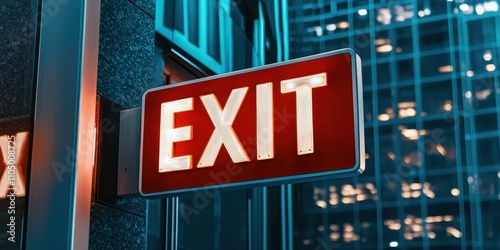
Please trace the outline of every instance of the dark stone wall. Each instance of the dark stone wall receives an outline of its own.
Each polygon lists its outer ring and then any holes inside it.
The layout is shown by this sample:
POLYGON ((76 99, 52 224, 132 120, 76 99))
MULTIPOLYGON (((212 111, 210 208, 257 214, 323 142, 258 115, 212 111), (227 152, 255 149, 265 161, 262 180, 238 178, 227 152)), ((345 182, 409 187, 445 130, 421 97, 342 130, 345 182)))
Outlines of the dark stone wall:
POLYGON ((154 67, 153 63, 154 49, 154 19, 146 10, 155 8, 155 2, 142 0, 136 2, 141 2, 141 9, 135 2, 124 0, 101 0, 101 18, 99 48, 98 79, 98 92, 112 101, 126 108, 140 107, 142 99, 142 94, 148 89, 155 86, 153 82, 154 67))
POLYGON ((144 12, 150 16, 153 17, 155 16, 155 12, 156 0, 131 0, 132 1, 130 2, 134 4, 144 12))
POLYGON ((145 249, 145 228, 146 224, 145 219, 142 215, 134 214, 126 211, 122 211, 102 203, 96 203, 92 206, 91 213, 90 235, 89 244, 89 249, 145 249))
MULTIPOLYGON (((154 24, 155 0, 101 0, 98 76, 98 93, 113 102, 127 109, 141 106, 142 94, 148 89, 159 85, 154 82, 154 24)), ((89 249, 144 249, 146 244, 146 218, 147 200, 142 198, 112 198, 100 199, 98 195, 92 204, 91 213, 89 249)), ((99 171, 109 166, 99 166, 99 171)))
POLYGON ((0 7, 0 95, 0 121, 7 118, 12 119, 16 117, 28 116, 31 114, 33 79, 33 73, 36 24, 37 5, 35 0, 21 0, 19 1, 3 1, 0 7))

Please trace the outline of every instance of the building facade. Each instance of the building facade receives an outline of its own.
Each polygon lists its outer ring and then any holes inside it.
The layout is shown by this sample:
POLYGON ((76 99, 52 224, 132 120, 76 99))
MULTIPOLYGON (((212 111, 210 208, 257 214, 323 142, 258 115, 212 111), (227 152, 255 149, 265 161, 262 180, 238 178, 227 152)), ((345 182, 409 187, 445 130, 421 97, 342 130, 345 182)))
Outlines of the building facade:
POLYGON ((497 30, 499 24, 498 5, 496 1, 321 1, 289 0, 290 58, 346 47, 354 48, 363 61, 366 156, 366 172, 353 180, 310 183, 296 187, 302 194, 303 208, 296 214, 298 237, 295 242, 302 249, 316 249, 324 247, 339 249, 383 249, 387 248, 416 249, 442 248, 453 249, 494 249, 499 247, 499 228, 494 222, 498 220, 496 209, 499 203, 500 179, 498 96, 499 92, 497 64, 499 54, 497 30))
POLYGON ((70 248, 111 249, 500 249, 499 209, 500 203, 500 91, 498 70, 500 17, 498 1, 364 0, 268 0, 158 1, 148 0, 94 1, 33 0, 4 3, 0 26, 6 35, 1 37, 0 143, 4 165, 0 169, 0 215, 2 249, 70 248), (342 48, 353 48, 362 60, 366 169, 359 177, 239 190, 223 190, 215 197, 206 198, 194 193, 169 198, 145 199, 134 193, 118 194, 120 130, 126 119, 121 111, 140 108, 142 95, 149 88, 316 54, 342 48), (17 144, 14 152, 7 146, 17 144))

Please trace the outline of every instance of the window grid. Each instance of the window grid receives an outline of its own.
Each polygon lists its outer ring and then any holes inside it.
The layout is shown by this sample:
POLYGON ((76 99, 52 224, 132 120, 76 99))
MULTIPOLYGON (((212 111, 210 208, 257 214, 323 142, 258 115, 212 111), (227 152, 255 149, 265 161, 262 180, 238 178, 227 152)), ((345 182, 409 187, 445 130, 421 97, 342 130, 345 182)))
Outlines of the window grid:
MULTIPOLYGON (((375 19, 380 8, 388 7, 378 1, 370 0, 362 6, 350 0, 340 10, 330 6, 331 12, 321 12, 304 16, 303 0, 289 1, 290 31, 290 50, 292 58, 306 55, 331 49, 338 49, 340 44, 354 48, 358 54, 365 53, 369 59, 363 61, 363 70, 370 70, 368 79, 364 78, 365 118, 367 141, 373 142, 369 156, 375 169, 367 176, 363 174, 352 180, 337 180, 296 186, 303 194, 305 203, 309 197, 315 202, 322 197, 327 203, 326 208, 314 207, 310 213, 302 212, 296 218, 303 216, 313 219, 315 214, 321 217, 321 237, 327 240, 329 245, 341 249, 389 249, 396 244, 400 248, 450 246, 465 249, 472 247, 483 247, 498 248, 500 230, 492 227, 486 218, 490 218, 494 212, 485 209, 485 204, 499 205, 499 195, 498 180, 484 184, 486 176, 499 173, 500 166, 492 154, 480 155, 479 140, 488 140, 481 148, 499 144, 499 123, 500 91, 498 71, 485 69, 481 72, 471 72, 473 52, 490 50, 493 57, 491 64, 498 65, 498 49, 500 45, 500 34, 495 34, 494 40, 480 40, 469 43, 470 33, 477 37, 484 31, 471 29, 470 24, 484 20, 494 20, 492 31, 499 25, 498 11, 481 15, 464 13, 459 3, 444 1, 438 3, 429 1, 392 1, 392 15, 397 5, 426 6, 423 10, 413 6, 414 16, 403 21, 384 25, 378 24, 375 19), (398 30, 411 29, 411 51, 395 52, 396 46, 386 55, 381 56, 374 41, 378 34, 385 32, 391 44, 398 40, 398 30), (361 190, 355 188, 354 202, 342 204, 341 189, 349 184, 353 187, 366 186, 368 182, 375 188, 378 197, 370 201, 359 199, 361 190), (439 27, 447 31, 443 41, 438 42, 439 47, 420 46, 426 42, 420 35, 422 23, 438 27, 437 23, 442 23, 439 27), (428 97, 436 83, 441 83, 448 99, 440 99, 443 110, 428 114, 424 104, 435 101, 428 97), (404 164, 407 144, 416 150, 416 172, 407 176, 404 164), (338 33, 339 28, 332 32, 327 31, 328 20, 339 16, 344 16, 350 26, 338 33), (384 160, 386 137, 391 137, 392 168, 396 171, 388 176, 383 170, 391 160, 384 160), (477 115, 489 115, 485 119, 494 119, 498 125, 481 132, 476 126, 477 115), (411 61, 412 76, 407 80, 400 80, 399 61, 411 61), (369 223, 376 223, 367 227, 376 231, 376 236, 363 239, 366 212, 377 217, 369 223), (397 230, 387 230, 387 211, 395 213, 401 227, 397 230), (420 193, 417 198, 410 199, 403 197, 408 181, 414 183, 420 193), (385 99, 394 114, 389 120, 380 120, 378 115, 385 99), (408 99, 407 90, 413 88, 413 114, 408 115, 408 108, 401 107, 401 102, 408 99), (384 200, 383 194, 387 182, 394 186, 396 200, 384 200), (333 222, 327 218, 343 218, 348 218, 338 231, 326 230, 333 222), (454 161, 446 159, 447 167, 438 163, 443 160, 433 156, 444 149, 447 154, 455 154, 454 161), (366 9, 368 27, 355 26, 361 9, 366 9), (424 134, 449 130, 443 143, 449 142, 445 149, 436 134, 424 134), (417 132, 416 139, 408 141, 400 127, 405 126, 406 131, 417 132), (413 227, 421 230, 421 237, 408 238, 408 229, 413 227), (476 89, 474 81, 492 78, 481 91, 476 89), (367 35, 371 43, 359 46, 354 37, 367 35), (432 71, 429 65, 438 59, 448 64, 438 65, 440 70, 432 71), (480 158, 492 158, 491 164, 481 165, 480 158), (389 80, 378 82, 380 74, 389 74, 389 80), (440 210, 442 206, 451 208, 453 215, 440 210), (430 14, 422 16, 416 15, 430 7, 430 14), (431 182, 441 187, 431 187, 429 192, 425 186, 431 182), (384 63, 389 66, 385 72, 377 68, 384 63), (451 220, 440 223, 431 221, 437 218, 451 220), (481 103, 474 105, 469 103, 472 99, 481 103), (481 190, 484 185, 489 185, 486 192, 481 190), (352 235, 351 240, 346 240, 345 234, 352 235), (482 231, 489 224, 490 232, 482 231), (433 7, 437 9, 438 14, 432 14, 433 7), (400 111, 406 109, 406 118, 400 111), (314 29, 306 25, 318 25, 314 29), (473 218, 468 219, 467 210, 473 218), (405 225, 404 219, 412 222, 405 225), (407 218, 413 214, 413 221, 407 218), (351 234, 350 226, 354 227, 351 234), (477 101, 482 98, 487 101, 477 101)), ((299 249, 313 249, 320 244, 310 237, 310 230, 319 230, 313 228, 296 228, 300 233, 295 242, 299 249)), ((324 4, 336 5, 334 1, 324 1, 324 4)), ((309 3, 307 8, 319 8, 309 3)))

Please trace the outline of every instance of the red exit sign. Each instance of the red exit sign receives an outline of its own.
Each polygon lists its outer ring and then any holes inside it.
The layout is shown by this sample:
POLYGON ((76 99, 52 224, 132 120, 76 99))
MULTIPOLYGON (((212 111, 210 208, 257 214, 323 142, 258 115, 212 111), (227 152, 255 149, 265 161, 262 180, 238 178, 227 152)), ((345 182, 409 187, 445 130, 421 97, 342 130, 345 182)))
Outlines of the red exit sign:
POLYGON ((141 159, 139 189, 143 196, 165 195, 191 191, 227 187, 263 185, 330 178, 336 175, 348 175, 362 172, 364 168, 364 152, 362 106, 361 61, 352 50, 346 49, 237 72, 151 89, 144 94, 142 112, 141 159))

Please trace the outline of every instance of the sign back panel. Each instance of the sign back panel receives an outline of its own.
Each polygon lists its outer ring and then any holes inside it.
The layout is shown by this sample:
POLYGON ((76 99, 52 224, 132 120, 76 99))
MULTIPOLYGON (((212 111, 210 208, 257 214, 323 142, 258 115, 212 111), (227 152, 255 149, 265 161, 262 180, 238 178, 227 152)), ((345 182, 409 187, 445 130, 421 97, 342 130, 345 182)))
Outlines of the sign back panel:
POLYGON ((204 78, 149 90, 143 95, 141 146, 141 159, 139 189, 143 196, 171 195, 195 190, 272 184, 329 178, 359 173, 364 169, 364 152, 362 106, 361 60, 350 48, 218 76, 204 78))

